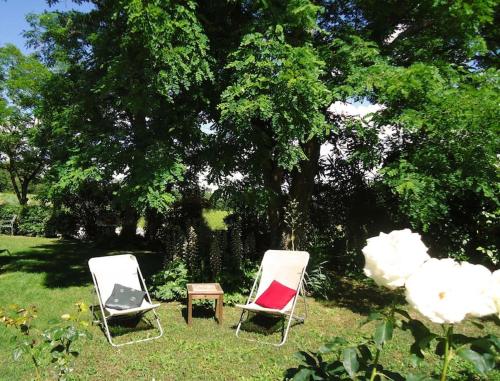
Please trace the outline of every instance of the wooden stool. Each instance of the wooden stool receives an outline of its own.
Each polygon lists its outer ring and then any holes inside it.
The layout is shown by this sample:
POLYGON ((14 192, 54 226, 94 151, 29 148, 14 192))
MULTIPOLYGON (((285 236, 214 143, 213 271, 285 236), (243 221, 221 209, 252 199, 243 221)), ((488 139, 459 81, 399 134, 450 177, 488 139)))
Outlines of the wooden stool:
POLYGON ((220 324, 222 323, 223 315, 223 299, 224 293, 219 283, 191 283, 187 284, 188 298, 188 304, 187 308, 188 318, 188 325, 191 325, 192 321, 192 303, 193 299, 204 299, 215 300, 216 306, 215 312, 215 316, 220 324))

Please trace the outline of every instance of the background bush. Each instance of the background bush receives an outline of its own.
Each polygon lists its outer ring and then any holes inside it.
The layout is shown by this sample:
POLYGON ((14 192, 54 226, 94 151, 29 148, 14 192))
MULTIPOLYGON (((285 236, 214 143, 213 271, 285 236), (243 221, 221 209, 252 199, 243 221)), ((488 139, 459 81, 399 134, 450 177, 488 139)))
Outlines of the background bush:
POLYGON ((36 236, 54 236, 55 232, 50 228, 48 223, 52 215, 52 208, 41 205, 34 205, 32 206, 26 206, 20 209, 20 214, 17 223, 17 235, 36 236))

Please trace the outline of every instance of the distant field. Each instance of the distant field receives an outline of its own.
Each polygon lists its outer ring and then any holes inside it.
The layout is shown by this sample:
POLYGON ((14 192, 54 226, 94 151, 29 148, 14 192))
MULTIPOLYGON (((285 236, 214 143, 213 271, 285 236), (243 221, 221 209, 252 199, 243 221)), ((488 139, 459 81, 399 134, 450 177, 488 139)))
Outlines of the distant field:
POLYGON ((209 209, 203 209, 203 217, 208 226, 212 230, 227 230, 227 226, 224 222, 225 217, 231 213, 225 210, 209 209))
MULTIPOLYGON (((0 192, 0 205, 19 205, 18 200, 15 194, 14 193, 0 192)), ((35 200, 35 195, 33 194, 28 194, 28 204, 37 204, 38 202, 39 201, 35 200)))

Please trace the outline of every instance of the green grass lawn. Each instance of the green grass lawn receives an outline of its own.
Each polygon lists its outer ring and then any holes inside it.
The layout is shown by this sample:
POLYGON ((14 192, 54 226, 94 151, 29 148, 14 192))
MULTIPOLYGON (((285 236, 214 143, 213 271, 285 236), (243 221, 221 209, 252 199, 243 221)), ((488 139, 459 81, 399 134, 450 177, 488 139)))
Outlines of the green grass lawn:
POLYGON ((225 217, 231 213, 225 210, 211 209, 203 209, 203 217, 205 221, 208 226, 212 231, 217 230, 227 230, 227 227, 224 221, 225 217))
MULTIPOLYGON (((161 339, 116 349, 110 346, 98 325, 90 328, 93 338, 85 342, 75 364, 74 379, 85 380, 281 380, 286 369, 297 364, 292 354, 299 350, 315 350, 333 336, 342 336, 355 341, 372 330, 370 324, 360 329, 359 324, 366 318, 370 305, 384 305, 386 298, 366 282, 338 281, 337 294, 329 303, 308 299, 310 310, 306 323, 293 327, 285 347, 277 348, 236 339, 234 327, 239 317, 239 310, 225 306, 222 326, 216 323, 209 311, 201 307, 195 308, 193 325, 188 327, 185 320, 186 306, 180 303, 165 303, 158 309, 165 332, 161 339)), ((92 302, 92 285, 86 263, 90 257, 131 251, 100 249, 89 244, 41 238, 15 237, 0 235, 0 249, 8 249, 12 254, 0 253, 0 307, 13 303, 23 306, 34 304, 38 306, 38 317, 33 328, 42 330, 48 326, 50 320, 73 310, 73 304, 78 301, 92 302)), ((25 358, 18 363, 12 361, 13 344, 8 340, 14 333, 13 329, 0 326, 0 381, 29 380, 33 373, 32 364, 25 358)), ((383 354, 382 363, 394 370, 405 373, 412 367, 404 352, 410 342, 409 336, 398 332, 383 354)), ((162 257, 154 252, 133 250, 146 277, 156 271, 162 257)), ((118 341, 155 332, 148 330, 121 335, 118 341)), ((471 380, 465 375, 460 376, 461 368, 455 367, 452 373, 459 380, 471 380)), ((469 324, 458 327, 458 332, 476 329, 469 324)), ((438 365, 431 361, 423 366, 425 370, 434 369, 438 365)), ((500 372, 493 372, 488 380, 500 379, 500 372)), ((263 337, 257 332, 244 332, 250 337, 263 337)), ((494 331, 493 323, 487 322, 487 331, 494 331)), ((278 334, 273 334, 265 339, 278 340, 278 334)))

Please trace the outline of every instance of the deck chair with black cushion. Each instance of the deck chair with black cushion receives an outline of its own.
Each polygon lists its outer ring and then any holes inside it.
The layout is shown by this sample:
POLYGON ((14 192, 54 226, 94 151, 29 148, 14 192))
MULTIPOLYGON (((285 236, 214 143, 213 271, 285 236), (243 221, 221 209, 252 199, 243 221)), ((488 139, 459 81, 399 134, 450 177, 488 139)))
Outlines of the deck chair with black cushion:
MULTIPOLYGON (((288 318, 288 322, 282 334, 282 340, 278 343, 274 343, 258 341, 267 344, 271 344, 277 346, 283 345, 286 341, 292 320, 303 322, 307 316, 307 308, 303 285, 305 272, 309 259, 309 253, 301 251, 267 250, 264 256, 246 305, 237 304, 236 306, 243 309, 236 331, 236 336, 239 336, 240 331, 244 318, 245 312, 261 313, 288 318), (299 296, 303 299, 304 305, 304 316, 296 316, 294 313, 299 296)), ((252 341, 257 340, 246 339, 252 341)))
POLYGON ((152 340, 163 336, 163 331, 158 316, 155 310, 161 304, 153 304, 146 287, 144 279, 135 256, 128 254, 120 255, 91 258, 88 262, 89 267, 93 280, 102 316, 102 321, 105 332, 111 345, 116 347, 124 345, 152 340), (113 343, 107 321, 142 315, 150 311, 153 313, 159 330, 159 335, 117 344, 113 343))

